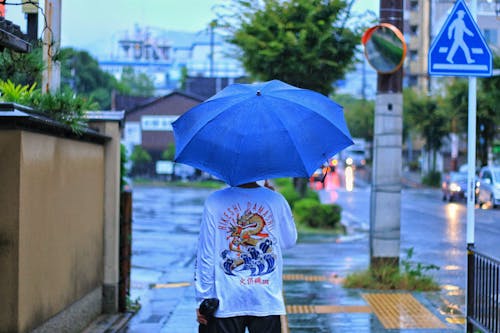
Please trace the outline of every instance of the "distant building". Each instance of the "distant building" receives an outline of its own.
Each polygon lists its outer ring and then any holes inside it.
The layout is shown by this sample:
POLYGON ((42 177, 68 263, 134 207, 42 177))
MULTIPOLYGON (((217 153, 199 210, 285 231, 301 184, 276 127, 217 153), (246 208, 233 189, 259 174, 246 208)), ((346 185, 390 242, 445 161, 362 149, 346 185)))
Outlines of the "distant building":
POLYGON ((180 87, 183 69, 187 70, 187 75, 193 77, 212 77, 232 79, 244 76, 244 70, 238 61, 230 57, 226 53, 230 46, 225 43, 220 36, 208 30, 196 33, 168 31, 161 29, 154 29, 149 27, 143 28, 136 26, 133 34, 126 32, 119 33, 120 37, 114 41, 115 45, 109 57, 99 60, 100 67, 119 79, 124 67, 131 67, 136 72, 145 73, 153 80, 157 96, 163 95, 180 87))
POLYGON ((172 124, 176 119, 188 110, 202 102, 203 98, 182 92, 178 91, 174 91, 166 95, 155 99, 144 104, 140 104, 129 109, 125 109, 125 123, 122 142, 130 153, 136 145, 140 145, 144 149, 150 154, 154 162, 161 159, 161 155, 174 140, 172 124))

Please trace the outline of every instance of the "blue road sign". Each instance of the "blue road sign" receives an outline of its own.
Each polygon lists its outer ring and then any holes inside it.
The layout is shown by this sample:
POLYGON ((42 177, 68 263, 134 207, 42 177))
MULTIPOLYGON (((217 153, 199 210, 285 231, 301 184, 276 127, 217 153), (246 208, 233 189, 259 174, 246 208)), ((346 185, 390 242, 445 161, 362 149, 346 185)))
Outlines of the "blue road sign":
POLYGON ((428 71, 429 75, 454 76, 492 76, 492 54, 480 31, 480 30, 463 0, 457 0, 450 14, 446 20, 437 37, 434 39, 429 52, 429 62, 428 71))

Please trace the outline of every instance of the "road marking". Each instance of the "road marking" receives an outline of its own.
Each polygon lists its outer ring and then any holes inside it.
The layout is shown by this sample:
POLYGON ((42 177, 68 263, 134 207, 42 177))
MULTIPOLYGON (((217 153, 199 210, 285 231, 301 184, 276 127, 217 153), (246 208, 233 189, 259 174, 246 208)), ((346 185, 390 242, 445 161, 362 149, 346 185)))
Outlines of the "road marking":
POLYGON ((283 276, 283 280, 286 281, 299 281, 316 282, 320 282, 327 281, 334 284, 340 284, 344 279, 340 277, 336 274, 331 274, 330 276, 318 275, 295 274, 294 274, 284 274, 283 276))
POLYGON ((319 314, 342 313, 371 313, 372 311, 370 307, 365 305, 286 305, 286 310, 287 314, 299 314, 312 313, 319 314))
POLYGON ((181 283, 176 283, 158 284, 153 284, 149 286, 153 289, 157 289, 174 288, 187 287, 191 285, 191 283, 187 282, 179 282, 181 283))
POLYGON ((363 298, 367 301, 380 321, 386 329, 422 328, 446 328, 444 324, 409 293, 376 293, 372 294, 362 294, 363 298))

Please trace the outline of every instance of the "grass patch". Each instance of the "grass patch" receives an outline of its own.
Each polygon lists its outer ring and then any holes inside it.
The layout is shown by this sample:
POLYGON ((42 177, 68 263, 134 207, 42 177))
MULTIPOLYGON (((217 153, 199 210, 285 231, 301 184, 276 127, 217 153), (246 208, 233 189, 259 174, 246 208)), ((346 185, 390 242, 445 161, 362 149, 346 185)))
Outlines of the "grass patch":
POLYGON ((135 186, 136 185, 158 186, 173 187, 198 188, 213 189, 218 189, 227 186, 225 183, 218 181, 214 180, 192 181, 180 181, 182 180, 174 181, 170 181, 160 180, 141 178, 135 178, 133 181, 135 186))
POLYGON ((420 291, 436 291, 441 289, 432 276, 428 275, 427 272, 433 270, 439 270, 438 266, 432 264, 428 265, 413 262, 411 259, 413 255, 413 247, 407 251, 407 257, 401 261, 400 267, 396 267, 392 265, 383 265, 363 271, 349 274, 344 281, 344 287, 349 288, 353 288, 379 290, 397 290, 420 291))

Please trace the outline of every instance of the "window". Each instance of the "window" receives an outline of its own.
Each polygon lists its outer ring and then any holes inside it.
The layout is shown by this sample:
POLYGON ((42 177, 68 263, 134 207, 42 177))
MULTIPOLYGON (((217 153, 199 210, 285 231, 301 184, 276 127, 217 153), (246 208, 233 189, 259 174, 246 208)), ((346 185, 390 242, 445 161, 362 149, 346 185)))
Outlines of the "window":
POLYGON ((490 29, 484 29, 483 32, 483 34, 487 43, 489 44, 496 45, 498 42, 498 30, 490 29))
POLYGON ((141 127, 143 131, 172 131, 172 123, 180 116, 171 116, 165 115, 167 116, 143 116, 141 119, 141 127))

